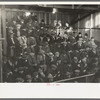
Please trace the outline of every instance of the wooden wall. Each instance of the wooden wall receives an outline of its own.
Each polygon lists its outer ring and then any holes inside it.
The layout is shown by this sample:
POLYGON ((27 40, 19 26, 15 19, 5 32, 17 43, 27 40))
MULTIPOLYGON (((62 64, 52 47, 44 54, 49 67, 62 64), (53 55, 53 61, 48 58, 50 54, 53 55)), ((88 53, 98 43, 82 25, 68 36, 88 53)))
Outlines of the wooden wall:
POLYGON ((79 24, 78 26, 78 22, 74 24, 75 31, 78 32, 82 32, 83 36, 86 32, 87 33, 91 36, 92 36, 97 40, 100 42, 100 12, 96 12, 96 13, 89 15, 90 16, 83 18, 85 19, 79 20, 79 24), (78 27, 79 25, 79 29, 78 31, 78 27))
MULTIPOLYGON (((61 20, 63 25, 64 25, 66 21, 70 23, 71 19, 70 20, 71 17, 69 16, 73 16, 66 13, 63 13, 59 12, 55 14, 52 14, 52 12, 46 12, 40 11, 36 11, 32 10, 34 11, 30 11, 33 12, 37 15, 39 23, 41 22, 41 19, 44 19, 46 24, 51 24, 52 23, 53 25, 54 21, 54 20, 58 19, 56 20, 61 20)), ((18 15, 22 15, 24 11, 25 13, 26 10, 12 9, 6 9, 6 19, 10 22, 11 22, 13 17, 18 15)), ((27 11, 28 11, 28 10, 27 9, 27 11)))

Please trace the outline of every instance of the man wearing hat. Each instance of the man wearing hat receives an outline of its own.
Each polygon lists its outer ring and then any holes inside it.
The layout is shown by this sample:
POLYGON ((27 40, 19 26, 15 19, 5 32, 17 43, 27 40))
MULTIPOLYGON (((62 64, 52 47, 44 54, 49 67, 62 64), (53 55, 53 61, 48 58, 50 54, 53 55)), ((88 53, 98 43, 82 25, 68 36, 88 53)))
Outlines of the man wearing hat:
POLYGON ((77 69, 78 69, 78 61, 79 61, 77 57, 74 57, 72 63, 72 67, 73 71, 77 69))
POLYGON ((60 54, 59 52, 55 52, 54 59, 55 64, 58 65, 59 61, 61 61, 60 54))
POLYGON ((75 39, 76 39, 77 42, 79 39, 80 38, 82 38, 82 34, 83 33, 79 32, 75 39))
POLYGON ((19 67, 17 71, 16 72, 15 71, 13 75, 14 79, 19 78, 23 78, 21 79, 25 80, 25 68, 23 67, 19 67))
POLYGON ((18 38, 20 45, 20 49, 22 49, 22 55, 24 52, 27 48, 27 39, 25 33, 22 33, 20 37, 18 38))
POLYGON ((66 79, 67 77, 68 79, 71 78, 72 75, 70 71, 69 73, 68 70, 65 74, 64 78, 66 79))
POLYGON ((45 42, 43 45, 43 51, 44 49, 45 53, 49 53, 50 51, 50 47, 48 43, 49 42, 45 42))
POLYGON ((19 77, 17 78, 16 78, 15 82, 18 83, 24 83, 24 79, 19 77))
POLYGON ((47 77, 47 81, 49 82, 53 82, 54 80, 54 78, 52 74, 50 72, 47 77))
POLYGON ((46 61, 46 57, 45 52, 44 50, 40 50, 40 52, 38 52, 37 57, 37 64, 40 64, 42 61, 45 65, 46 61))
POLYGON ((32 76, 32 82, 41 82, 41 78, 40 80, 38 72, 34 72, 32 76))
POLYGON ((81 76, 80 75, 80 70, 78 69, 77 68, 74 72, 75 77, 81 76))
POLYGON ((7 48, 8 52, 8 55, 13 57, 14 55, 15 57, 15 45, 16 43, 15 42, 14 33, 12 29, 10 27, 8 32, 10 33, 8 33, 9 35, 7 39, 7 44, 8 50, 7 48))
POLYGON ((45 23, 43 19, 42 19, 40 24, 40 28, 43 29, 45 27, 45 23))
POLYGON ((37 65, 37 62, 35 53, 33 53, 31 52, 27 58, 29 66, 34 68, 34 70, 37 65))
POLYGON ((89 41, 88 34, 86 32, 83 39, 83 42, 86 46, 89 41))
POLYGON ((63 41, 61 47, 62 50, 67 52, 68 50, 67 46, 67 42, 65 41, 63 41))
POLYGON ((43 40, 44 35, 45 37, 45 23, 43 19, 42 18, 40 25, 39 23, 40 30, 39 31, 39 35, 42 42, 43 40))
POLYGON ((31 34, 29 37, 28 35, 27 42, 27 52, 30 53, 32 52, 35 53, 36 44, 37 44, 35 37, 34 38, 31 34))
POLYGON ((88 66, 87 62, 87 58, 85 57, 83 57, 80 64, 81 68, 80 67, 81 71, 81 74, 86 74, 87 72, 88 66))
POLYGON ((18 37, 21 35, 21 24, 17 23, 19 24, 16 24, 16 29, 14 29, 15 36, 18 37))
POLYGON ((26 80, 25 78, 26 82, 31 83, 32 83, 32 76, 28 74, 27 76, 26 74, 26 80))
POLYGON ((51 52, 49 52, 47 56, 46 62, 47 66, 52 66, 50 65, 54 63, 54 54, 51 52))

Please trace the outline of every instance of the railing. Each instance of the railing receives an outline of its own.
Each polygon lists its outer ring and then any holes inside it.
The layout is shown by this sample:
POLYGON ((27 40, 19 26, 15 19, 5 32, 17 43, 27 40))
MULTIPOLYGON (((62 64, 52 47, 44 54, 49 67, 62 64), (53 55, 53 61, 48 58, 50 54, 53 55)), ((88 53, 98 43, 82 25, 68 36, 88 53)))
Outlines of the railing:
POLYGON ((88 83, 92 81, 94 77, 92 77, 96 74, 94 73, 90 74, 77 77, 74 77, 69 79, 65 79, 53 82, 54 83, 67 82, 84 82, 88 83))

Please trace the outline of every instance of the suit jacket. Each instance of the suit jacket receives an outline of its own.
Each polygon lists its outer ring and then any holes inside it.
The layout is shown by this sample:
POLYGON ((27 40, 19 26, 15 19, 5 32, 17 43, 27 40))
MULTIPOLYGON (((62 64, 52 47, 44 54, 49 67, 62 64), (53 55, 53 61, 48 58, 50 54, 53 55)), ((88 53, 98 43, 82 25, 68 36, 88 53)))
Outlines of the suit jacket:
POLYGON ((36 56, 32 54, 31 53, 28 57, 28 62, 30 66, 35 66, 33 65, 37 64, 36 56))
POLYGON ((11 37, 8 37, 7 41, 8 47, 15 46, 16 42, 14 41, 16 41, 14 36, 11 40, 11 37), (12 41, 12 39, 13 39, 13 40, 12 41))
POLYGON ((21 35, 21 30, 14 29, 15 37, 16 37, 21 35))

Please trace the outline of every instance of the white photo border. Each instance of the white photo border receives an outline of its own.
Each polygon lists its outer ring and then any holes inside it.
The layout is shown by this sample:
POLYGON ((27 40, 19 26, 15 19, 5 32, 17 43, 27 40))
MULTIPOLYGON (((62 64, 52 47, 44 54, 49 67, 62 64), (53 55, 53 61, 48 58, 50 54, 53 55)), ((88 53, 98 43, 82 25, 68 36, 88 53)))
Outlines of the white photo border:
MULTIPOLYGON (((100 97, 100 84, 98 83, 59 83, 59 86, 56 86, 55 83, 51 83, 51 87, 50 85, 49 87, 47 83, 0 83, 0 98, 70 98, 74 99, 76 98, 80 100, 82 100, 78 98, 82 98, 86 99, 84 98, 90 99, 88 98, 92 99, 91 98, 95 100, 95 99, 99 99, 100 97)), ((26 5, 45 4, 67 4, 65 5, 74 4, 86 4, 93 5, 91 4, 98 5, 100 4, 100 2, 99 1, 95 2, 93 1, 89 2, 91 1, 84 2, 76 1, 68 2, 70 1, 66 2, 67 1, 61 2, 50 2, 52 1, 46 2, 45 1, 39 2, 24 2, 26 1, 22 2, 23 1, 19 2, 0 2, 0 5, 22 5, 22 4, 26 5)))

